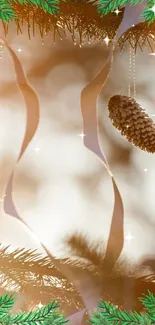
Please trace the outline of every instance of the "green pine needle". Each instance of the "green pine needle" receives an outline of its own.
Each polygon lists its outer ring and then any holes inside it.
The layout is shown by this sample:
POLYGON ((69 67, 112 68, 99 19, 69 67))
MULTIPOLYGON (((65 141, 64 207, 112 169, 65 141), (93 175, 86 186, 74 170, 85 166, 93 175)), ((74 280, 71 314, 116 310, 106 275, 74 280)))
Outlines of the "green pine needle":
POLYGON ((147 311, 147 312, 151 319, 155 321, 155 296, 148 291, 148 295, 143 295, 143 297, 138 299, 140 300, 138 301, 141 301, 145 307, 145 308, 147 311))
MULTIPOLYGON (((103 17, 109 13, 112 12, 114 12, 116 9, 124 7, 128 5, 135 5, 144 1, 142 0, 89 0, 89 2, 94 4, 97 6, 97 10, 100 16, 103 17)), ((142 17, 146 20, 144 21, 148 21, 149 24, 153 22, 155 18, 155 14, 153 10, 152 9, 155 5, 155 0, 147 0, 147 7, 141 16, 142 17)))
POLYGON ((59 6, 60 0, 15 0, 16 3, 20 3, 22 5, 28 5, 26 4, 34 5, 41 8, 44 12, 47 12, 51 14, 52 15, 54 15, 58 13, 59 11, 59 6))
POLYGON ((59 313, 53 312, 49 318, 49 319, 44 322, 44 325, 58 325, 65 324, 69 322, 69 320, 65 320, 64 316, 59 315, 59 313))
POLYGON ((97 8, 98 12, 102 17, 106 15, 110 12, 114 12, 116 9, 127 6, 128 5, 135 5, 144 1, 142 0, 89 0, 91 4, 92 3, 93 3, 97 5, 97 8))
POLYGON ((122 325, 141 325, 139 324, 147 325, 151 324, 150 319, 148 321, 148 316, 145 314, 139 314, 136 312, 131 312, 123 311, 111 304, 102 300, 98 305, 98 309, 99 307, 100 311, 93 313, 92 316, 91 320, 89 322, 96 325, 103 325, 103 324, 107 325, 111 324, 116 325, 124 324, 122 325))
MULTIPOLYGON (((112 304, 109 303, 102 300, 98 305, 98 310, 93 313, 89 323, 96 325, 144 325, 151 325, 155 324, 155 296, 148 291, 148 295, 143 295, 143 297, 138 299, 143 303, 147 312, 140 313, 129 311, 129 312, 121 310, 112 304)), ((0 298, 0 325, 61 325, 65 324, 70 321, 65 319, 63 315, 58 312, 59 304, 55 300, 44 306, 40 309, 35 311, 27 312, 22 312, 16 315, 11 314, 11 310, 15 302, 13 296, 5 295, 0 298)))
MULTIPOLYGON (((45 13, 49 13, 50 15, 55 16, 59 14, 60 10, 60 2, 67 2, 67 0, 0 0, 0 19, 2 20, 6 23, 13 21, 18 18, 15 14, 12 7, 12 3, 14 2, 18 4, 25 6, 29 5, 28 4, 36 6, 42 9, 45 13)), ((103 17, 109 13, 115 11, 116 9, 124 7, 128 5, 135 5, 144 1, 142 0, 87 0, 91 3, 97 6, 97 10, 100 16, 103 17)), ((146 0, 147 6, 145 10, 142 14, 141 16, 150 24, 155 20, 155 13, 153 9, 152 11, 152 7, 154 10, 155 4, 155 0, 146 0)))
POLYGON ((0 322, 7 317, 5 316, 8 315, 9 311, 10 311, 14 304, 14 299, 12 295, 10 296, 9 297, 6 293, 6 295, 0 297, 0 322))
POLYGON ((47 305, 44 305, 42 308, 35 311, 27 312, 22 312, 16 315, 13 315, 10 310, 13 306, 15 301, 13 297, 14 296, 5 295, 1 297, 0 298, 0 325, 60 325, 64 324, 68 322, 58 311, 59 305, 56 301, 51 302, 47 305))
POLYGON ((36 6, 42 9, 45 13, 48 12, 49 14, 54 16, 58 14, 60 9, 60 1, 65 2, 67 1, 65 0, 0 0, 0 19, 4 21, 6 23, 10 23, 8 22, 13 21, 18 18, 15 14, 13 10, 12 4, 13 2, 24 6, 27 6, 28 4, 36 6))
POLYGON ((50 319, 51 315, 51 311, 54 311, 60 306, 54 301, 44 306, 40 309, 33 312, 26 313, 22 312, 17 315, 11 317, 11 320, 13 324, 31 325, 38 324, 36 325, 40 325, 44 324, 45 321, 50 319))
POLYGON ((99 312, 95 312, 97 313, 94 313, 92 319, 88 321, 92 324, 97 325, 102 325, 100 324, 105 325, 110 325, 111 323, 111 322, 107 320, 104 316, 105 315, 99 312))
POLYGON ((0 0, 0 19, 4 21, 6 23, 10 22, 8 21, 13 21, 16 17, 16 16, 11 5, 11 1, 9 0, 0 0))

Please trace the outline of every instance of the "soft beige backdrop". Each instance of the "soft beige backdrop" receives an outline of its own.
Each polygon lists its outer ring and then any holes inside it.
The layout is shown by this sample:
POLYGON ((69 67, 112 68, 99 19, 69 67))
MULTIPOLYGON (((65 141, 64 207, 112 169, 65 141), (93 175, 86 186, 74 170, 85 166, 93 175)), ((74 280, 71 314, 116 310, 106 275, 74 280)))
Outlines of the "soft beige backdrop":
MULTIPOLYGON (((47 36, 43 45, 38 35, 29 42, 26 33, 17 37, 13 24, 8 39, 9 43, 20 57, 23 65, 27 72, 29 80, 39 94, 41 105, 41 116, 39 128, 33 140, 21 161, 16 168, 16 173, 13 194, 17 210, 22 218, 32 227, 38 238, 43 241, 53 254, 59 256, 65 256, 69 253, 63 242, 65 237, 76 232, 87 234, 90 242, 102 239, 106 242, 110 225, 113 207, 113 195, 111 182, 109 177, 95 156, 85 148, 79 135, 82 131, 82 120, 80 112, 80 92, 87 83, 101 67, 107 55, 106 45, 97 44, 94 42, 90 45, 86 44, 81 50, 78 46, 73 46, 70 40, 57 41, 54 46, 51 36, 47 36), (19 47, 22 51, 18 52, 19 47)), ((148 254, 154 255, 155 249, 155 156, 142 152, 126 142, 112 126, 108 118, 107 105, 108 98, 114 94, 119 93, 127 95, 128 83, 128 47, 122 55, 116 52, 113 66, 110 77, 99 100, 100 140, 110 164, 123 198, 125 210, 125 236, 130 231, 134 238, 130 243, 125 239, 124 255, 136 261, 141 259, 148 254)), ((17 158, 24 133, 25 121, 25 107, 15 82, 14 71, 7 50, 4 49, 0 64, 0 195, 8 180, 17 158)), ((136 61, 137 99, 147 110, 151 114, 155 114, 155 58, 148 55, 148 49, 144 53, 138 52, 136 61)), ((42 250, 36 237, 32 236, 25 226, 11 216, 1 213, 0 220, 0 241, 5 245, 11 245, 12 249, 19 247, 36 248, 42 250)))

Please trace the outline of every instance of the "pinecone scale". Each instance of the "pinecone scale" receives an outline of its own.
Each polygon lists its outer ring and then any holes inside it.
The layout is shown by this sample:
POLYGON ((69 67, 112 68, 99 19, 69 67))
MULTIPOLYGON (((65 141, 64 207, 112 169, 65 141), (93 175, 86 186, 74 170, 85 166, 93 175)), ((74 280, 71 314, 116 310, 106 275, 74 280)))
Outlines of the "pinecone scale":
POLYGON ((150 117, 146 114, 144 110, 136 101, 136 100, 130 97, 126 96, 118 95, 114 95, 116 96, 111 97, 108 104, 109 117, 112 122, 113 126, 118 129, 125 138, 135 146, 140 148, 142 150, 146 151, 150 153, 155 153, 155 125, 150 117))

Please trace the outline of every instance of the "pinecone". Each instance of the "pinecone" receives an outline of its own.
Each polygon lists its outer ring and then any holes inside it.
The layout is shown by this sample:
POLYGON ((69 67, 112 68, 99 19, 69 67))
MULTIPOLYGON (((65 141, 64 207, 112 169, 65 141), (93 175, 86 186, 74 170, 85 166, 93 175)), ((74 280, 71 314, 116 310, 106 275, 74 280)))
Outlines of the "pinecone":
POLYGON ((133 98, 119 95, 114 95, 116 96, 111 97, 108 104, 109 113, 109 117, 111 120, 114 127, 121 131, 121 135, 123 135, 128 141, 133 143, 133 144, 141 149, 150 153, 155 153, 155 125, 152 120, 145 112, 145 111, 133 98))

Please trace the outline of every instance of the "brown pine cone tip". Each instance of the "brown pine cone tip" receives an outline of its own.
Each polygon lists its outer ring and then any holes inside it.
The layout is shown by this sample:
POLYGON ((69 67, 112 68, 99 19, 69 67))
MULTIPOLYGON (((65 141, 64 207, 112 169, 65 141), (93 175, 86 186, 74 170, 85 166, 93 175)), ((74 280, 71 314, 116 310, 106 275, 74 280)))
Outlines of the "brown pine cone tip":
POLYGON ((155 153, 155 125, 150 117, 146 114, 144 109, 136 102, 136 100, 130 97, 126 96, 118 95, 114 95, 116 96, 111 97, 108 104, 109 117, 112 122, 113 126, 118 129, 125 138, 135 146, 141 149, 150 153, 155 153))

